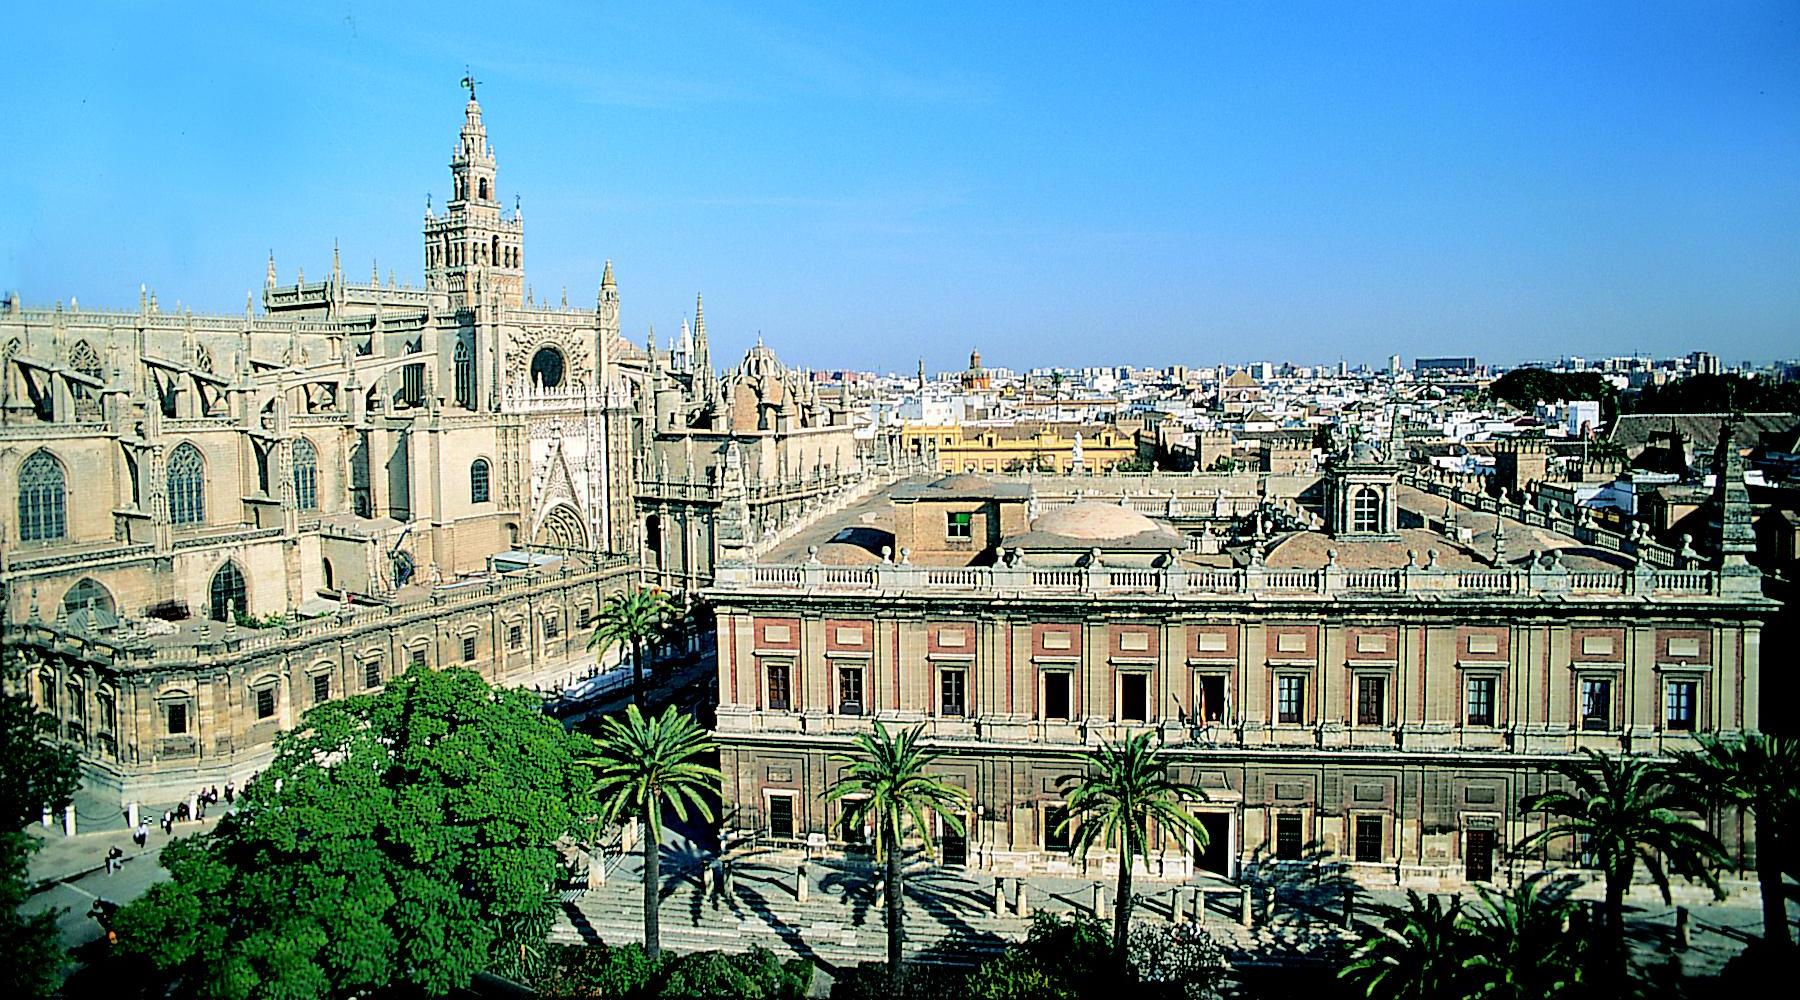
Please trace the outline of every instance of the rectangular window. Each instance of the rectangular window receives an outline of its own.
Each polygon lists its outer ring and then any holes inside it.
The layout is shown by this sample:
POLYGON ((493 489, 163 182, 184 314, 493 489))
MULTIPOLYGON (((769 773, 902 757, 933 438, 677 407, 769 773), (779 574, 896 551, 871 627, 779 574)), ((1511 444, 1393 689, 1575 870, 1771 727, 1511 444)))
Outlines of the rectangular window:
POLYGON ((947 515, 947 525, 946 536, 949 540, 958 541, 964 541, 972 539, 972 513, 965 512, 961 513, 951 513, 947 515))
POLYGON ((794 815, 794 799, 791 795, 774 796, 769 799, 769 830, 771 837, 779 839, 791 839, 795 836, 794 815))
POLYGON ((1209 675, 1198 677, 1196 714, 1199 724, 1203 726, 1224 722, 1227 718, 1226 707, 1226 678, 1221 675, 1209 675))
POLYGON ((840 666, 837 671, 839 694, 839 713, 847 715, 860 715, 864 712, 863 668, 855 666, 840 666))
POLYGON ((965 699, 966 672, 960 669, 946 669, 940 672, 941 712, 944 716, 963 716, 966 710, 965 699))
POLYGON ((1064 804, 1043 806, 1043 841, 1045 851, 1066 852, 1071 849, 1071 829, 1065 825, 1068 819, 1068 809, 1064 804))
POLYGON ((1283 724, 1301 724, 1303 720, 1303 707, 1305 684, 1305 677, 1297 675, 1287 675, 1278 677, 1277 702, 1277 722, 1283 724))
POLYGON ((1120 701, 1119 716, 1122 721, 1146 722, 1148 718, 1148 674, 1132 672, 1119 674, 1120 701))
POLYGON ((1610 678, 1583 678, 1580 683, 1581 719, 1581 729, 1591 731, 1605 731, 1611 729, 1612 683, 1610 678))
POLYGON ((508 627, 508 649, 517 650, 523 646, 523 630, 521 625, 517 624, 513 624, 508 627))
POLYGON ((1277 860, 1290 861, 1301 860, 1303 839, 1302 830, 1302 817, 1294 814, 1284 814, 1278 816, 1276 820, 1275 854, 1277 860))
POLYGON ((1379 862, 1383 860, 1383 822, 1382 817, 1363 815, 1355 818, 1354 859, 1359 862, 1379 862))
POLYGON ((315 704, 324 703, 330 699, 330 676, 321 674, 312 677, 312 696, 315 704))
POLYGON ((592 607, 584 605, 579 608, 578 615, 578 627, 583 630, 590 628, 594 620, 594 615, 592 607))
POLYGON ((170 704, 165 706, 166 734, 171 735, 185 735, 187 731, 187 706, 183 704, 170 704))
POLYGON ((424 647, 418 647, 411 650, 409 656, 409 668, 414 669, 423 669, 426 665, 426 653, 424 647))
POLYGON ((461 646, 462 660, 465 662, 470 662, 476 659, 477 651, 477 641, 476 636, 472 635, 462 637, 461 646))
POLYGON ((1490 677, 1469 677, 1466 683, 1466 725, 1492 727, 1495 723, 1495 700, 1496 678, 1490 677))
POLYGON ((1357 696, 1357 726, 1377 727, 1385 725, 1386 693, 1386 677, 1381 675, 1363 675, 1358 677, 1357 696))
POLYGON ((1044 689, 1044 704, 1043 715, 1044 719, 1065 720, 1071 719, 1070 674, 1065 671, 1048 671, 1042 674, 1044 689))
POLYGON ((364 663, 364 685, 366 690, 378 687, 381 683, 381 666, 379 660, 369 660, 364 663))
POLYGON ((273 686, 259 689, 254 692, 255 710, 257 719, 266 719, 272 717, 275 712, 276 694, 273 686))
POLYGON ((554 615, 544 617, 543 630, 545 640, 554 640, 558 638, 560 633, 560 626, 558 617, 554 615))
POLYGON ((838 829, 840 841, 847 845, 864 845, 868 839, 867 824, 871 818, 868 814, 856 815, 852 813, 852 800, 843 800, 841 807, 838 829))
POLYGON ((792 709, 791 696, 790 664, 783 661, 770 663, 765 666, 767 682, 767 706, 770 710, 785 711, 792 709))
POLYGON ((1693 681, 1668 681, 1665 686, 1665 725, 1668 730, 1692 732, 1696 727, 1696 700, 1697 684, 1693 681))

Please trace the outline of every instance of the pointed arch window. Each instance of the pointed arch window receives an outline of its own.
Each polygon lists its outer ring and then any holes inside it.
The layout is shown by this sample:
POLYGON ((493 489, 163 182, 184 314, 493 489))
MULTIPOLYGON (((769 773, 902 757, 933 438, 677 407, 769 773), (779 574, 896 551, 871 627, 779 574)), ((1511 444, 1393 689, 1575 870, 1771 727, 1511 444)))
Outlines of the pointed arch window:
POLYGON ((489 196, 489 185, 487 179, 481 177, 478 181, 479 200, 487 200, 489 196))
POLYGON ((30 455, 21 465, 18 474, 18 517, 21 541, 43 541, 63 538, 66 534, 66 480, 62 464, 47 451, 39 450, 30 455))
POLYGON ((454 382, 457 402, 460 406, 472 410, 476 408, 475 395, 475 369, 472 353, 466 341, 458 340, 454 352, 454 382))
POLYGON ((314 511, 319 509, 317 485, 318 471, 317 466, 318 458, 316 448, 308 439, 302 437, 296 439, 293 445, 293 467, 292 472, 294 500, 297 509, 303 511, 314 511))
POLYGON ((106 587, 91 578, 83 578, 67 590, 62 601, 63 608, 71 616, 90 608, 109 616, 116 615, 116 605, 113 597, 106 587))
POLYGON ((215 621, 228 622, 234 620, 235 614, 247 612, 247 597, 245 579, 234 562, 228 560, 213 575, 209 590, 208 617, 215 621))
POLYGON ((167 467, 167 487, 170 521, 174 525, 202 524, 205 519, 204 485, 205 481, 205 463, 198 449, 193 444, 185 442, 172 451, 167 467))
POLYGON ((1353 495, 1352 530, 1356 532, 1376 533, 1382 531, 1381 518, 1381 499, 1379 493, 1371 487, 1363 487, 1353 495))
POLYGON ((490 502, 490 465, 487 460, 478 458, 470 465, 470 495, 471 503, 477 504, 490 502))

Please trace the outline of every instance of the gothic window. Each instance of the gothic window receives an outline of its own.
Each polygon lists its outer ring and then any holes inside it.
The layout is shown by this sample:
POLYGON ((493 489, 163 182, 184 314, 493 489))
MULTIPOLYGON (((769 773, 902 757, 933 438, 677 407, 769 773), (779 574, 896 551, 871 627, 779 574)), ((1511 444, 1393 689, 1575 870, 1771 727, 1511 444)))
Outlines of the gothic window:
POLYGON ((424 364, 408 364, 402 370, 401 401, 410 406, 421 406, 424 401, 424 364))
POLYGON ((1352 530, 1356 532, 1368 532, 1373 533, 1381 531, 1381 499, 1379 494, 1374 488, 1362 487, 1353 496, 1352 530))
POLYGON ((65 476, 60 462, 46 451, 40 450, 30 455, 20 466, 17 479, 19 529, 21 541, 51 540, 66 537, 65 507, 65 476))
POLYGON ((472 354, 467 343, 459 339, 454 350, 454 378, 456 398, 459 405, 467 409, 475 409, 475 369, 472 354))
POLYGON ((69 350, 69 365, 76 371, 93 378, 100 378, 103 369, 101 361, 95 349, 85 340, 78 340, 69 350))
POLYGON ((478 458, 470 465, 470 502, 475 504, 486 503, 490 501, 490 465, 487 460, 478 458))
POLYGON ((489 196, 489 188, 487 179, 481 178, 478 182, 479 200, 487 200, 489 196))
POLYGON ((564 375, 564 359, 560 351, 551 346, 545 346, 538 349, 533 356, 530 367, 530 373, 534 384, 545 389, 553 389, 561 385, 564 375))
POLYGON ((317 486, 318 473, 316 447, 307 439, 303 437, 295 440, 292 453, 293 465, 292 469, 294 500, 297 510, 312 511, 319 509, 317 486))
POLYGON ((246 587, 244 577, 234 562, 227 561, 214 574, 210 583, 208 617, 216 621, 227 622, 232 621, 235 614, 245 612, 247 605, 246 587))
POLYGON ((199 451, 193 444, 184 442, 172 451, 167 467, 167 486, 170 522, 175 525, 203 524, 205 518, 204 484, 205 480, 205 464, 199 451))
POLYGON ((62 602, 64 610, 71 616, 90 607, 98 611, 116 615, 115 601, 109 591, 101 584, 90 578, 83 578, 65 592, 62 602))

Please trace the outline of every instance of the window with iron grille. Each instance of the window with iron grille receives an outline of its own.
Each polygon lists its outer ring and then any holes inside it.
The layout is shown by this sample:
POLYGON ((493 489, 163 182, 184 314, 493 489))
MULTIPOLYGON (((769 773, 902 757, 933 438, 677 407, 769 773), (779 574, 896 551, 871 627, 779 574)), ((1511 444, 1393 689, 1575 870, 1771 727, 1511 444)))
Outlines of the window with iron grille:
POLYGON ((315 704, 323 703, 330 700, 330 676, 323 674, 312 676, 312 694, 315 704))
POLYGON ((517 624, 508 625, 508 645, 509 649, 516 650, 523 646, 523 630, 521 625, 517 624))
POLYGON ((255 712, 258 719, 266 719, 275 715, 276 693, 273 686, 257 689, 254 693, 255 712))
POLYGON ((1066 804, 1044 805, 1043 812, 1043 842, 1046 851, 1068 852, 1071 848, 1071 828, 1067 824, 1069 813, 1066 804))
POLYGON ((410 651, 409 658, 409 668, 416 669, 425 667, 427 659, 424 647, 415 647, 410 651))
POLYGON ((476 637, 472 635, 468 635, 463 637, 461 641, 462 657, 464 662, 470 662, 476 659, 477 651, 477 644, 476 637))
POLYGON ((549 615, 544 618, 543 629, 545 640, 553 640, 558 638, 560 633, 560 625, 559 618, 554 615, 549 615))
POLYGON ((1357 817, 1355 826, 1354 857, 1357 862, 1379 862, 1383 860, 1384 839, 1382 818, 1378 816, 1362 815, 1357 817))
POLYGON ((381 666, 379 660, 369 660, 364 663, 364 683, 365 689, 372 689, 381 685, 381 666))
POLYGON ((846 715, 861 715, 865 706, 863 684, 863 668, 856 666, 844 666, 838 668, 839 712, 846 715))
POLYGON ((1302 817, 1294 814, 1284 814, 1277 817, 1276 825, 1275 852, 1277 860, 1296 861, 1301 860, 1303 847, 1302 817))
POLYGON ((180 703, 164 705, 165 723, 165 730, 168 735, 185 735, 187 731, 187 705, 180 703))

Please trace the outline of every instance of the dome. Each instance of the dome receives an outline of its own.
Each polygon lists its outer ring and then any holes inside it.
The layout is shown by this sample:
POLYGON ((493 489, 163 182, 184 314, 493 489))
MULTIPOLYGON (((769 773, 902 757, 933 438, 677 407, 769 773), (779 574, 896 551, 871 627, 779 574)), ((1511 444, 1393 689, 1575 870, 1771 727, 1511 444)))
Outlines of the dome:
POLYGON ((1098 541, 1123 539, 1151 532, 1175 535, 1171 529, 1142 514, 1123 506, 1094 502, 1081 502, 1073 505, 1055 508, 1036 519, 1032 526, 1033 531, 1074 539, 1098 541))
POLYGON ((946 476, 928 484, 931 489, 947 491, 962 491, 985 488, 993 485, 992 481, 972 473, 959 473, 946 476))

